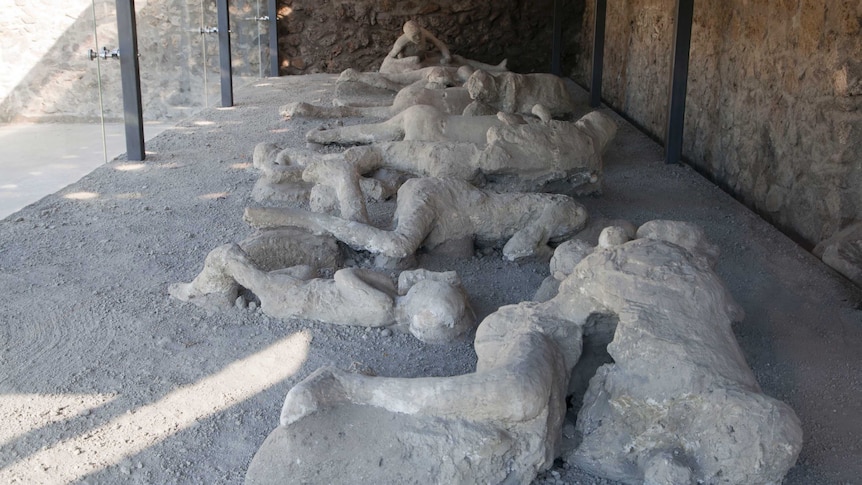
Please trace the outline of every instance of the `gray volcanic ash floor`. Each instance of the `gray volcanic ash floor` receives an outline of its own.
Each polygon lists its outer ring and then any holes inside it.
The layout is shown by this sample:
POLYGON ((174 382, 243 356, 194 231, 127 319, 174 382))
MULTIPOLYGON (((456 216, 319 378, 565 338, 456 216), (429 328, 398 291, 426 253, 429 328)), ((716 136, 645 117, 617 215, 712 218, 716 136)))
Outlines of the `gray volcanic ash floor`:
MULTIPOLYGON (((213 314, 167 297, 168 284, 193 279, 211 248, 243 239, 253 231, 241 220, 256 174, 250 167, 253 147, 262 140, 302 148, 306 131, 329 121, 281 120, 277 108, 290 101, 331 102, 336 75, 267 79, 238 89, 235 108, 206 110, 149 142, 147 162, 112 161, 74 184, 0 221, 0 416, 0 483, 56 483, 239 484, 257 448, 276 425, 282 400, 292 385, 323 364, 385 376, 448 376, 472 371, 476 358, 469 341, 449 346, 428 346, 408 335, 269 318, 252 307, 213 314)), ((718 271, 748 316, 734 330, 765 392, 792 405, 802 420, 807 442, 785 484, 859 483, 862 470, 862 293, 689 168, 663 165, 661 148, 625 122, 607 154, 603 196, 581 199, 593 218, 624 218, 638 224, 657 217, 699 222, 722 251, 718 271)), ((545 262, 507 263, 494 248, 469 259, 451 260, 425 255, 419 261, 430 269, 459 271, 480 319, 502 305, 530 299, 549 270, 545 262)), ((536 483, 609 483, 561 463, 536 483)))

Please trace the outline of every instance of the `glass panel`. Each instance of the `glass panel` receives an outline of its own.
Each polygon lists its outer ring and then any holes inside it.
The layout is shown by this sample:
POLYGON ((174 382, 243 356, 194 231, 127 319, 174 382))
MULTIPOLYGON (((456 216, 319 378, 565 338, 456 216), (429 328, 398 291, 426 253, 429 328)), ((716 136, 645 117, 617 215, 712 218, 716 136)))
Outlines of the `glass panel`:
MULTIPOLYGON (((97 166, 126 151, 123 121, 123 98, 118 47, 115 0, 68 0, 63 2, 52 2, 51 14, 46 16, 41 2, 18 2, 8 5, 0 19, 0 66, 0 184, 0 218, 73 182, 97 166)), ((136 0, 136 10, 145 138, 151 138, 169 126, 207 105, 217 105, 220 96, 217 34, 201 34, 202 28, 217 26, 216 0, 183 1, 177 0, 136 0)))
POLYGON ((217 34, 214 29, 217 21, 214 1, 182 2, 174 0, 146 1, 136 0, 137 27, 143 111, 145 122, 145 131, 152 121, 176 122, 187 117, 201 108, 211 105, 218 97, 217 34), (215 65, 210 65, 212 56, 215 55, 215 65))
POLYGON ((44 6, 39 2, 8 2, 0 19, 0 64, 3 68, 0 72, 0 175, 0 219, 75 181, 108 159, 125 151, 122 126, 116 123, 118 110, 111 99, 104 104, 113 110, 113 114, 106 112, 106 126, 102 128, 102 112, 99 101, 100 69, 119 68, 117 60, 92 58, 88 51, 98 52, 104 46, 110 51, 117 45, 105 29, 105 23, 116 25, 112 10, 106 10, 104 3, 87 0, 75 0, 53 3, 50 15, 45 15, 44 6))
POLYGON ((205 107, 218 106, 220 102, 220 89, 219 44, 217 25, 218 25, 218 14, 216 0, 199 0, 200 14, 199 18, 200 24, 198 31, 200 35, 198 44, 201 51, 200 63, 203 80, 203 99, 205 107))
POLYGON ((259 0, 236 0, 231 3, 230 10, 232 62, 235 85, 239 86, 264 77, 266 60, 262 47, 267 45, 267 24, 266 3, 259 0))

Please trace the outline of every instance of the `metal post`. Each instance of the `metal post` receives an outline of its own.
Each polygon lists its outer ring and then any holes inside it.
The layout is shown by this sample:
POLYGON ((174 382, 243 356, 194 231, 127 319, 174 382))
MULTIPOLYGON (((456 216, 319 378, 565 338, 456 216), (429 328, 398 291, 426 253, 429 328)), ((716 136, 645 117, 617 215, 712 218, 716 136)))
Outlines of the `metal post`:
POLYGON ((562 9, 563 0, 554 0, 553 21, 553 27, 551 69, 551 73, 558 76, 562 75, 561 59, 562 57, 562 9))
POLYGON ((221 89, 221 101, 222 107, 228 107, 233 106, 232 73, 231 58, 230 35, 230 28, 228 4, 228 0, 217 0, 218 18, 219 54, 220 61, 221 89))
POLYGON ((665 135, 666 163, 679 163, 681 160, 688 72, 690 47, 693 18, 693 0, 677 0, 676 10, 673 57, 669 93, 667 129, 665 135))
POLYGON ((121 73, 121 78, 124 112, 125 133, 128 161, 143 161, 145 157, 141 92, 134 0, 117 0, 116 4, 121 73))
POLYGON ((270 77, 279 77, 278 35, 277 2, 277 0, 268 0, 269 32, 269 45, 270 67, 270 77))
POLYGON ((592 78, 590 92, 590 106, 595 108, 601 105, 603 65, 607 0, 596 0, 595 7, 595 14, 594 33, 592 63, 592 78))

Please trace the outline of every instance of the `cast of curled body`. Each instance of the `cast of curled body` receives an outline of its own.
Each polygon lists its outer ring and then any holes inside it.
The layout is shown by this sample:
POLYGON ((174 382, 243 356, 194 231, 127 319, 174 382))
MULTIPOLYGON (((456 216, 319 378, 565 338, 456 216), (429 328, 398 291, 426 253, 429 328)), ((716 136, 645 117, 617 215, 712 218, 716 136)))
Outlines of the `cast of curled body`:
POLYGON ((421 269, 401 272, 396 285, 388 275, 362 268, 340 268, 330 277, 320 277, 320 269, 331 270, 340 264, 339 250, 333 239, 309 235, 301 231, 284 229, 264 232, 239 244, 226 244, 213 249, 206 257, 202 271, 190 283, 177 283, 170 286, 169 292, 172 297, 212 310, 228 308, 233 305, 241 286, 251 291, 260 301, 262 312, 276 318, 300 318, 332 324, 361 326, 377 328, 384 327, 405 331, 428 343, 445 343, 456 339, 474 327, 475 318, 456 272, 434 272, 421 269))

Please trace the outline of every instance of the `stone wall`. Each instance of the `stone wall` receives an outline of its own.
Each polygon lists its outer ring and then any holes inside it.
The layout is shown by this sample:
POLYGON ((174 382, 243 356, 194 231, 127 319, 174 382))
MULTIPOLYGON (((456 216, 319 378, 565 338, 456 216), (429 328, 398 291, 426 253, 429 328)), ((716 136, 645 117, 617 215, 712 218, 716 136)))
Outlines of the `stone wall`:
MULTIPOLYGON (((553 0, 442 0, 432 1, 404 0, 279 0, 280 61, 282 74, 298 74, 324 72, 339 72, 349 67, 365 71, 376 70, 398 36, 405 21, 416 20, 449 46, 452 53, 494 64, 507 57, 510 68, 520 72, 549 72, 553 17, 553 0)), ((570 59, 577 51, 578 12, 583 10, 583 1, 565 0, 566 44, 564 48, 570 59)))
MULTIPOLYGON (((730 0, 719 2, 696 2, 684 138, 684 157, 780 228, 806 244, 813 245, 856 220, 862 220, 862 16, 862 3, 857 0, 771 0, 766 1, 730 0)), ((606 101, 658 137, 664 136, 675 2, 671 0, 627 0, 608 4, 603 94, 606 101)), ((587 2, 574 78, 588 85, 594 14, 591 2, 587 2)))
MULTIPOLYGON (((87 122, 99 120, 99 90, 100 80, 106 119, 114 121, 122 119, 122 97, 119 62, 115 60, 101 61, 100 68, 86 57, 87 50, 93 48, 105 46, 111 49, 118 47, 115 4, 114 0, 96 0, 94 9, 90 0, 15 0, 0 17, 0 61, 4 68, 0 73, 0 122, 25 121, 60 121, 87 122)), ((201 35, 200 26, 217 26, 216 0, 207 0, 202 3, 176 0, 137 0, 136 9, 144 118, 161 120, 181 117, 208 104, 217 105, 220 99, 218 45, 217 34, 201 35)), ((264 76, 268 75, 267 23, 261 23, 262 55, 258 48, 258 3, 262 4, 262 16, 266 14, 266 0, 234 0, 230 2, 234 83, 260 77, 259 60, 263 58, 264 76)))

